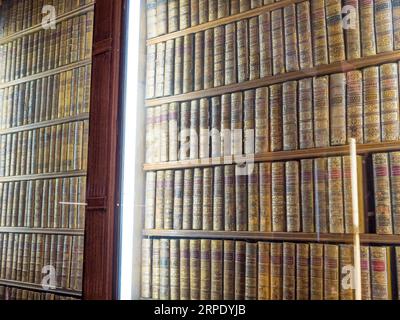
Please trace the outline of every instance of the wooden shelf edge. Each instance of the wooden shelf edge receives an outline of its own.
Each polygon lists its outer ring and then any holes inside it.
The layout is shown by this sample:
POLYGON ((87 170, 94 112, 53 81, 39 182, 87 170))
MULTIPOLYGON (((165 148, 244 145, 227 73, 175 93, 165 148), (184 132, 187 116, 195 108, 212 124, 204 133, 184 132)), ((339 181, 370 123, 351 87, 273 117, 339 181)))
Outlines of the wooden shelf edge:
MULTIPOLYGON (((79 7, 75 9, 56 17, 56 24, 79 15, 92 11, 93 11, 95 3, 95 1, 94 1, 90 3, 79 7)), ((0 45, 12 41, 29 34, 33 33, 42 29, 42 24, 38 24, 25 29, 0 39, 0 45)))
POLYGON ((55 294, 72 297, 81 298, 82 296, 82 292, 78 291, 71 290, 59 288, 53 289, 44 289, 41 285, 11 280, 0 279, 0 285, 10 287, 29 290, 34 291, 39 291, 39 292, 55 294))
POLYGON ((56 173, 46 173, 30 175, 19 176, 1 177, 0 178, 0 183, 18 181, 42 180, 48 179, 61 178, 70 178, 75 177, 86 176, 87 172, 84 170, 81 170, 77 171, 64 172, 56 173))
POLYGON ((61 73, 67 71, 86 66, 91 64, 92 61, 90 57, 89 59, 85 59, 81 61, 76 62, 63 66, 52 69, 32 75, 28 76, 5 83, 1 84, 0 85, 0 89, 2 89, 20 84, 31 81, 43 78, 61 73))
MULTIPOLYGON (((351 244, 353 241, 353 234, 323 234, 313 233, 291 232, 261 232, 239 231, 210 231, 188 230, 142 230, 142 237, 161 237, 172 238, 213 239, 248 240, 259 240, 282 241, 307 242, 341 243, 351 244)), ((366 234, 361 234, 361 243, 367 244, 385 244, 400 245, 400 235, 388 235, 366 234)))
POLYGON ((86 234, 85 233, 84 229, 67 229, 53 228, 55 229, 49 228, 39 228, 19 227, 0 227, 0 234, 3 233, 24 234, 34 234, 55 235, 77 236, 83 236, 86 234))
POLYGON ((229 16, 201 24, 182 30, 155 37, 147 40, 146 45, 148 46, 187 35, 203 31, 231 23, 250 18, 278 9, 283 8, 292 4, 296 4, 305 1, 303 0, 287 0, 278 2, 261 6, 244 12, 229 16))
MULTIPOLYGON (((340 156, 349 155, 349 146, 345 145, 343 146, 339 146, 289 151, 272 152, 256 155, 231 156, 215 158, 211 158, 179 161, 159 163, 149 164, 144 164, 143 169, 146 171, 152 171, 195 168, 204 167, 210 167, 224 165, 247 163, 252 163, 280 161, 313 158, 333 156, 340 156)), ((400 141, 396 141, 392 142, 386 142, 357 145, 357 153, 360 154, 384 152, 387 152, 400 150, 400 141)))
POLYGON ((390 52, 377 54, 377 55, 329 64, 299 71, 285 73, 277 75, 269 76, 262 78, 224 86, 182 94, 156 98, 147 99, 145 102, 145 107, 152 107, 174 102, 181 102, 222 95, 240 91, 244 91, 272 85, 275 84, 307 78, 351 71, 371 66, 394 62, 398 62, 400 59, 400 50, 390 52))
POLYGON ((0 136, 3 135, 15 133, 23 131, 27 131, 37 129, 63 124, 69 123, 71 122, 88 120, 89 118, 89 113, 83 113, 81 114, 69 117, 62 118, 44 121, 39 122, 20 126, 16 127, 12 127, 7 129, 0 130, 0 136))

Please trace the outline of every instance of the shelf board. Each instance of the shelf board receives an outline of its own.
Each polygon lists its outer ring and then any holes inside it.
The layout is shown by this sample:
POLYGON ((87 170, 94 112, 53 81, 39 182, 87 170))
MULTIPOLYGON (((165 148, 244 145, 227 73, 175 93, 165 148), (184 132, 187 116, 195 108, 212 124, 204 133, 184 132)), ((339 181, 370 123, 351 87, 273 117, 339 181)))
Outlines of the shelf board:
POLYGON ((39 291, 39 292, 55 294, 72 297, 78 298, 82 298, 82 292, 78 291, 71 290, 59 288, 53 289, 44 289, 41 285, 11 280, 0 279, 0 285, 22 289, 24 289, 34 291, 39 291))
POLYGON ((0 227, 0 234, 2 233, 23 234, 34 234, 55 235, 77 236, 84 236, 85 234, 84 230, 82 229, 76 229, 44 228, 38 228, 18 227, 0 227))
POLYGON ((146 107, 152 107, 174 102, 181 102, 216 96, 263 87, 285 82, 307 78, 351 71, 363 68, 392 62, 396 62, 400 60, 400 50, 391 52, 383 53, 372 56, 339 62, 307 69, 270 76, 262 78, 224 86, 182 94, 156 98, 148 99, 144 102, 146 107))
POLYGON ((43 78, 61 73, 67 71, 86 66, 91 64, 92 60, 91 59, 87 59, 66 65, 35 74, 17 79, 12 81, 0 84, 0 89, 2 89, 23 83, 43 78))
POLYGON ((20 126, 16 127, 12 127, 7 129, 0 130, 0 136, 3 135, 26 131, 43 128, 53 126, 64 124, 72 122, 88 120, 89 118, 89 113, 83 113, 81 114, 69 117, 62 118, 44 121, 39 122, 20 126))
MULTIPOLYGON (((313 242, 334 243, 353 243, 353 234, 323 234, 313 233, 291 232, 259 232, 237 231, 210 231, 188 230, 143 230, 141 234, 145 237, 185 238, 196 239, 217 239, 244 240, 277 241, 313 242)), ((400 245, 400 235, 388 235, 366 234, 361 234, 360 236, 362 244, 371 244, 400 245)))
POLYGON ((21 181, 42 180, 60 178, 68 178, 86 176, 87 172, 84 170, 80 170, 78 171, 61 172, 57 173, 44 173, 31 175, 15 176, 4 177, 0 177, 0 183, 8 182, 21 181))
MULTIPOLYGON (((94 10, 94 1, 90 3, 79 7, 75 9, 65 13, 61 15, 56 18, 56 24, 69 19, 86 13, 94 10)), ((1 38, 0 39, 0 45, 14 40, 19 38, 33 33, 42 30, 42 23, 35 25, 24 30, 17 32, 5 37, 1 38)))
POLYGON ((205 30, 214 28, 220 26, 257 16, 278 9, 283 8, 289 5, 304 2, 304 0, 287 0, 265 5, 240 13, 211 21, 171 33, 155 37, 147 40, 146 44, 148 46, 163 42, 190 34, 197 33, 205 30))
MULTIPOLYGON (((204 167, 210 167, 224 165, 247 163, 269 162, 302 159, 335 156, 340 156, 349 155, 349 146, 345 145, 343 146, 339 146, 289 151, 272 152, 256 155, 230 156, 222 157, 179 161, 148 164, 144 164, 144 171, 156 171, 163 170, 184 169, 204 167)), ((357 153, 361 155, 363 154, 372 153, 396 151, 400 150, 400 141, 396 141, 392 142, 386 142, 367 144, 362 144, 357 146, 357 153)))

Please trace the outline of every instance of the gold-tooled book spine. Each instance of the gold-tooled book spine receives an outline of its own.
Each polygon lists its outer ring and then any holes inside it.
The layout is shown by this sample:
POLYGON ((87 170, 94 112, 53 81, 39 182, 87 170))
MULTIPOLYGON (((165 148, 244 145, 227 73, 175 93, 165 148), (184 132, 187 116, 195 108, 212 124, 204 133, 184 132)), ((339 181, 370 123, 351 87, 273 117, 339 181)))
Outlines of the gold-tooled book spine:
POLYGON ((344 20, 343 20, 345 36, 345 40, 346 54, 348 60, 357 59, 361 57, 360 27, 360 18, 359 14, 360 10, 359 5, 359 0, 345 0, 343 3, 343 7, 350 6, 351 8, 344 12, 349 16, 345 16, 344 20))
POLYGON ((190 281, 189 279, 190 285, 190 300, 200 300, 200 271, 201 249, 201 240, 190 240, 190 281))
POLYGON ((236 23, 230 23, 225 26, 225 76, 224 74, 225 80, 225 85, 233 84, 237 82, 237 71, 236 48, 236 23))
POLYGON ((243 151, 243 96, 241 92, 236 92, 231 95, 231 155, 242 155, 243 151))
POLYGON ((170 242, 170 295, 170 299, 173 300, 179 300, 180 298, 180 240, 178 239, 171 239, 170 242))
POLYGON ((152 293, 152 299, 159 300, 160 298, 160 240, 158 239, 153 239, 152 242, 152 273, 151 271, 152 279, 152 287, 151 285, 152 293))
POLYGON ((364 142, 368 143, 381 142, 381 130, 380 107, 380 95, 379 72, 379 67, 371 67, 363 69, 363 98, 364 120, 363 118, 364 126, 364 142))
POLYGON ((282 85, 279 84, 270 86, 270 135, 271 151, 282 151, 283 147, 283 131, 282 127, 283 122, 282 107, 282 85))
POLYGON ((342 20, 342 15, 341 11, 342 9, 340 0, 325 0, 326 20, 328 41, 329 61, 331 63, 346 60, 343 29, 342 20))
POLYGON ((331 119, 330 128, 330 143, 332 146, 339 145, 344 145, 346 142, 346 74, 342 73, 330 75, 329 87, 330 86, 329 92, 330 96, 329 100, 330 106, 330 121, 331 119))
POLYGON ((271 163, 259 163, 259 174, 260 182, 259 180, 260 195, 259 193, 260 201, 260 231, 265 232, 272 232, 272 212, 271 207, 272 209, 271 178, 271 163))
POLYGON ((245 166, 235 165, 235 180, 236 202, 236 231, 248 231, 248 215, 247 184, 247 167, 245 166))
POLYGON ((185 169, 184 172, 184 178, 183 201, 183 213, 182 228, 185 230, 191 230, 193 226, 193 192, 194 170, 192 169, 185 169))
POLYGON ((296 298, 296 243, 283 243, 283 287, 282 300, 295 300, 296 298))
POLYGON ((258 242, 258 266, 257 270, 258 274, 258 300, 270 300, 270 273, 271 269, 270 256, 270 243, 262 242, 258 242))
POLYGON ((329 232, 328 218, 329 212, 329 207, 328 184, 328 158, 319 158, 314 160, 314 174, 315 196, 315 232, 325 233, 329 232))
POLYGON ((398 298, 400 298, 400 247, 396 247, 395 249, 396 259, 395 257, 396 261, 397 279, 397 288, 398 298))
POLYGON ((327 75, 322 77, 314 78, 313 82, 314 102, 313 110, 314 112, 314 135, 315 147, 328 147, 330 139, 329 134, 329 79, 327 75))
POLYGON ((194 78, 193 80, 194 68, 193 54, 194 50, 194 38, 193 34, 189 34, 184 36, 184 44, 183 67, 183 93, 187 93, 193 91, 193 84, 194 78))
POLYGON ((179 0, 168 0, 168 33, 170 33, 175 32, 179 30, 179 0))
POLYGON ((393 50, 393 34, 392 11, 392 7, 391 0, 374 0, 375 23, 376 45, 377 49, 377 53, 387 52, 393 50))
POLYGON ((202 228, 202 221, 203 199, 203 169, 199 168, 195 168, 194 171, 193 184, 194 182, 193 191, 193 224, 192 229, 195 230, 201 230, 202 228))
POLYGON ((208 22, 208 0, 199 0, 199 23, 202 24, 208 22))
POLYGON ((156 188, 156 173, 154 172, 148 172, 146 175, 146 189, 145 212, 145 229, 154 229, 155 227, 155 210, 156 188))
POLYGON ((284 42, 285 44, 285 58, 286 72, 296 71, 299 70, 299 65, 298 42, 298 37, 296 21, 296 4, 292 4, 284 7, 283 12, 284 30, 285 38, 284 42))
POLYGON ((252 80, 260 78, 260 45, 259 38, 260 40, 259 33, 259 21, 258 17, 254 17, 249 19, 249 79, 252 80))
POLYGON ((298 98, 299 104, 299 113, 298 117, 299 125, 299 143, 300 149, 305 149, 314 148, 314 133, 313 110, 313 93, 312 78, 300 80, 298 85, 299 87, 299 94, 298 98))
POLYGON ((208 0, 208 11, 209 15, 208 17, 209 21, 212 21, 217 19, 218 17, 218 0, 208 0))
POLYGON ((190 244, 190 240, 184 239, 180 239, 180 300, 190 300, 190 282, 191 272, 190 267, 191 263, 190 244))
POLYGON ((213 87, 223 86, 225 83, 225 26, 219 26, 214 29, 214 82, 213 87))
POLYGON ((255 90, 244 91, 244 102, 243 100, 244 110, 243 119, 244 139, 243 143, 244 145, 244 154, 254 154, 255 138, 255 90))
POLYGON ((213 87, 214 85, 214 30, 212 29, 208 29, 203 33, 205 33, 204 48, 204 89, 209 89, 213 87))
POLYGON ((307 243, 297 243, 296 246, 296 295, 296 300, 310 300, 310 277, 309 279, 310 271, 310 245, 307 243))
POLYGON ((203 220, 202 222, 203 230, 213 230, 213 168, 204 168, 203 175, 203 212, 202 216, 203 220))
POLYGON ((393 234, 392 218, 391 197, 390 187, 389 164, 389 155, 386 153, 381 153, 372 155, 373 163, 374 186, 375 196, 374 194, 375 202, 375 208, 376 230, 376 234, 393 234))
POLYGON ((235 297, 235 242, 231 240, 225 240, 223 244, 223 300, 233 300, 235 297))
POLYGON ((273 75, 281 74, 285 72, 285 58, 283 32, 284 28, 283 27, 283 22, 282 9, 279 9, 271 12, 271 17, 272 51, 272 55, 273 75))
POLYGON ((328 182, 329 204, 329 233, 344 233, 344 211, 343 207, 344 203, 343 196, 343 185, 342 162, 342 157, 329 157, 328 160, 328 182))
POLYGON ((311 233, 315 232, 314 204, 314 181, 313 159, 301 159, 301 187, 300 185, 301 192, 301 209, 302 227, 302 231, 305 232, 311 233))
POLYGON ((287 151, 290 150, 294 150, 298 149, 298 123, 297 108, 298 88, 297 81, 291 81, 283 83, 283 103, 282 107, 283 123, 283 150, 287 151))
POLYGON ((363 137, 363 100, 362 96, 363 92, 362 83, 362 72, 358 70, 356 71, 351 71, 347 73, 347 141, 352 138, 356 139, 356 144, 361 144, 364 142, 363 137))
POLYGON ((380 66, 381 103, 381 115, 382 137, 382 141, 393 141, 398 140, 400 131, 399 130, 399 112, 398 73, 398 67, 396 63, 391 63, 389 64, 385 64, 380 66))
POLYGON ((259 15, 259 25, 260 47, 260 78, 264 78, 264 77, 272 75, 272 55, 271 32, 271 25, 270 12, 259 15))
POLYGON ((192 27, 198 25, 199 23, 199 0, 191 0, 190 3, 190 19, 191 25, 192 27))
POLYGON ((257 243, 246 243, 246 251, 245 274, 245 300, 257 300, 257 293, 258 289, 257 282, 257 265, 258 247, 257 243))
MULTIPOLYGON (((375 26, 374 7, 374 1, 368 0, 359 0, 360 24, 361 40, 362 56, 370 56, 376 54, 375 26)), ((348 55, 350 52, 349 48, 348 48, 348 55)), ((351 45, 351 44, 347 42, 347 45, 351 45)), ((350 59, 349 56, 346 58, 350 59)), ((357 21, 354 22, 357 23, 357 21)))
POLYGON ((399 194, 400 186, 400 152, 393 152, 389 154, 390 160, 390 170, 391 192, 392 213, 393 225, 393 234, 400 234, 400 192, 399 194))
POLYGON ((210 155, 210 139, 209 134, 210 134, 209 130, 210 116, 210 104, 208 98, 204 98, 200 100, 200 109, 199 114, 200 112, 199 118, 200 116, 199 125, 199 157, 202 158, 208 158, 210 155))
POLYGON ((323 300, 324 298, 324 248, 323 244, 319 244, 311 243, 310 246, 310 300, 323 300))
POLYGON ((159 138, 160 142, 160 161, 162 162, 166 162, 170 159, 168 159, 169 153, 168 147, 169 135, 169 118, 168 120, 169 112, 169 105, 167 104, 163 104, 160 108, 160 134, 159 138))
POLYGON ((324 300, 339 300, 339 247, 336 245, 331 245, 325 244, 324 247, 324 300))
POLYGON ((168 143, 169 157, 168 155, 169 161, 176 161, 178 158, 178 127, 179 107, 179 103, 171 103, 170 105, 169 103, 168 124, 168 128, 169 132, 168 135, 169 139, 168 143))
POLYGON ((271 279, 270 277, 271 285, 271 300, 282 300, 283 296, 283 247, 282 243, 271 243, 271 279))
POLYGON ((198 159, 199 157, 199 101, 197 100, 192 100, 190 103, 190 130, 189 134, 190 138, 189 139, 190 143, 189 150, 190 148, 189 154, 190 154, 189 158, 192 159, 198 159))
POLYGON ((224 199, 225 203, 225 207, 224 211, 225 213, 224 222, 225 226, 224 231, 236 231, 236 219, 235 196, 235 165, 228 165, 224 167, 224 187, 225 185, 224 191, 225 195, 224 199))
POLYGON ((158 43, 156 46, 156 60, 155 64, 156 64, 155 68, 156 72, 155 81, 155 97, 159 97, 163 96, 164 92, 164 80, 165 64, 165 60, 166 44, 167 43, 163 42, 162 43, 158 43))
POLYGON ((328 44, 326 26, 326 20, 324 0, 313 0, 311 3, 311 19, 312 23, 311 27, 313 31, 313 42, 314 62, 315 66, 323 65, 329 63, 328 58, 328 44))
POLYGON ((354 300, 353 280, 352 271, 354 267, 354 260, 353 256, 354 252, 354 249, 352 245, 340 245, 339 247, 340 257, 339 262, 340 260, 339 278, 340 294, 340 300, 354 300))
POLYGON ((259 201, 259 168, 258 164, 249 164, 248 167, 248 231, 260 231, 260 219, 259 212, 260 214, 259 201))
POLYGON ((164 90, 163 95, 165 96, 169 96, 173 94, 174 86, 174 60, 175 48, 175 44, 174 40, 169 40, 166 42, 165 57, 165 62, 164 69, 165 67, 164 76, 164 90))
POLYGON ((299 63, 300 69, 310 68, 313 66, 312 45, 311 19, 310 15, 310 2, 305 1, 296 5, 297 12, 297 28, 299 52, 299 63))
POLYGON ((165 170, 164 195, 164 229, 168 229, 169 230, 173 228, 173 220, 174 198, 174 171, 172 170, 167 170, 166 172, 165 170))
POLYGON ((271 184, 272 194, 272 232, 282 232, 286 231, 286 215, 285 182, 285 162, 276 162, 272 164, 271 184))
POLYGON ((149 39, 154 37, 157 36, 157 0, 147 0, 146 8, 147 14, 147 38, 149 39))
POLYGON ((203 88, 204 72, 204 32, 199 32, 194 35, 195 39, 195 50, 194 54, 195 58, 194 65, 194 91, 202 90, 203 88))
POLYGON ((234 277, 235 281, 234 298, 236 300, 245 300, 245 287, 246 265, 246 242, 241 241, 237 241, 235 245, 235 266, 234 277))
POLYGON ((223 297, 223 258, 224 260, 223 252, 223 248, 224 242, 221 240, 212 240, 211 243, 211 300, 221 300, 223 297))
POLYGON ((160 300, 170 300, 170 240, 166 239, 161 239, 160 242, 160 300))
POLYGON ((361 268, 361 278, 362 296, 362 300, 371 300, 371 277, 370 256, 370 247, 366 246, 361 246, 360 250, 361 268))
POLYGON ((370 247, 371 274, 371 278, 372 300, 392 300, 391 274, 391 266, 390 247, 370 247))
POLYGON ((249 37, 248 29, 249 29, 247 20, 239 20, 236 25, 237 31, 237 36, 236 40, 237 46, 237 57, 238 61, 237 62, 238 82, 243 82, 249 80, 249 46, 248 35, 249 37))
POLYGON ((157 17, 156 19, 157 23, 157 35, 162 35, 168 32, 168 16, 167 12, 168 8, 167 0, 157 0, 157 7, 156 11, 157 17))
POLYGON ((158 171, 156 175, 156 198, 155 205, 156 203, 155 210, 155 225, 156 229, 163 229, 164 227, 164 204, 165 182, 165 172, 163 171, 158 171))
POLYGON ((394 50, 396 50, 400 49, 400 2, 397 0, 393 0, 392 2, 393 26, 393 36, 394 50))
POLYGON ((190 102, 183 102, 180 106, 180 118, 179 129, 180 127, 179 136, 180 145, 179 148, 179 159, 181 160, 185 160, 189 159, 190 155, 190 132, 191 122, 190 124, 191 117, 190 113, 191 109, 191 105, 190 102))
POLYGON ((286 190, 286 219, 287 223, 286 230, 289 232, 301 232, 300 209, 300 193, 299 170, 299 161, 289 161, 285 163, 285 174, 286 182, 285 180, 286 190))
POLYGON ((268 87, 265 87, 256 89, 255 108, 255 154, 261 154, 269 152, 269 92, 268 87))
POLYGON ((214 181, 213 204, 213 231, 222 231, 224 228, 224 166, 218 166, 214 168, 214 181))
POLYGON ((184 177, 183 170, 178 170, 174 172, 174 198, 173 221, 173 229, 176 230, 180 230, 182 229, 183 219, 183 201, 184 181, 184 177))
POLYGON ((211 300, 211 279, 212 275, 211 270, 211 240, 202 239, 201 242, 200 266, 200 300, 211 300))
POLYGON ((179 3, 179 16, 180 20, 179 22, 180 30, 183 30, 190 27, 190 0, 180 0, 179 3))
POLYGON ((221 138, 220 134, 221 130, 221 101, 220 97, 214 97, 212 98, 211 99, 211 130, 210 134, 211 138, 211 157, 217 157, 221 156, 221 138))
POLYGON ((175 52, 174 59, 175 57, 174 70, 174 93, 175 95, 182 94, 183 92, 183 68, 184 52, 183 54, 184 48, 184 42, 183 37, 180 37, 175 39, 175 52))

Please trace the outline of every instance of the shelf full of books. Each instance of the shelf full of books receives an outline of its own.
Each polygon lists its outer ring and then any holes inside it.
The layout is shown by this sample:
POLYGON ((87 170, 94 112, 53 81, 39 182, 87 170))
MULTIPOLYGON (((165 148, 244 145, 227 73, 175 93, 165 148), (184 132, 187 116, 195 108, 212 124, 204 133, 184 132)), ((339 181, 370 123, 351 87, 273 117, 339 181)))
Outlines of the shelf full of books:
POLYGON ((83 264, 87 151, 89 123, 91 66, 94 6, 93 1, 52 1, 46 3, 42 1, 6 0, 1 3, 0 20, 0 218, 0 299, 24 299, 45 300, 76 299, 82 297, 82 272, 83 264), (55 11, 54 24, 47 23, 46 16, 55 11))
POLYGON ((146 183, 142 251, 141 295, 145 299, 257 299, 261 300, 356 299, 355 288, 351 274, 354 267, 353 215, 349 141, 354 138, 357 144, 357 165, 362 299, 400 299, 400 234, 398 209, 400 150, 399 78, 400 46, 400 7, 397 1, 326 0, 290 1, 147 0, 147 4, 146 139, 145 165, 146 183))

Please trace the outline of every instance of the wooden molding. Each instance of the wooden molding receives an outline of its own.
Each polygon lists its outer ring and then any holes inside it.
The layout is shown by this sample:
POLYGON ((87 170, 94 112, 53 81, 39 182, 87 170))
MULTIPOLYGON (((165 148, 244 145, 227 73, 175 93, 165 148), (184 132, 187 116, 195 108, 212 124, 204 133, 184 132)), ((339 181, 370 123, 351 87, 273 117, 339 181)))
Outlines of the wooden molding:
POLYGON ((84 230, 82 229, 76 229, 44 228, 40 228, 20 227, 0 227, 0 233, 26 234, 35 234, 56 235, 77 236, 84 236, 84 230))
POLYGON ((84 170, 79 170, 79 171, 57 172, 48 173, 44 173, 28 175, 14 176, 10 176, 0 177, 0 183, 18 181, 44 180, 50 179, 61 178, 68 178, 86 176, 86 171, 84 170))

